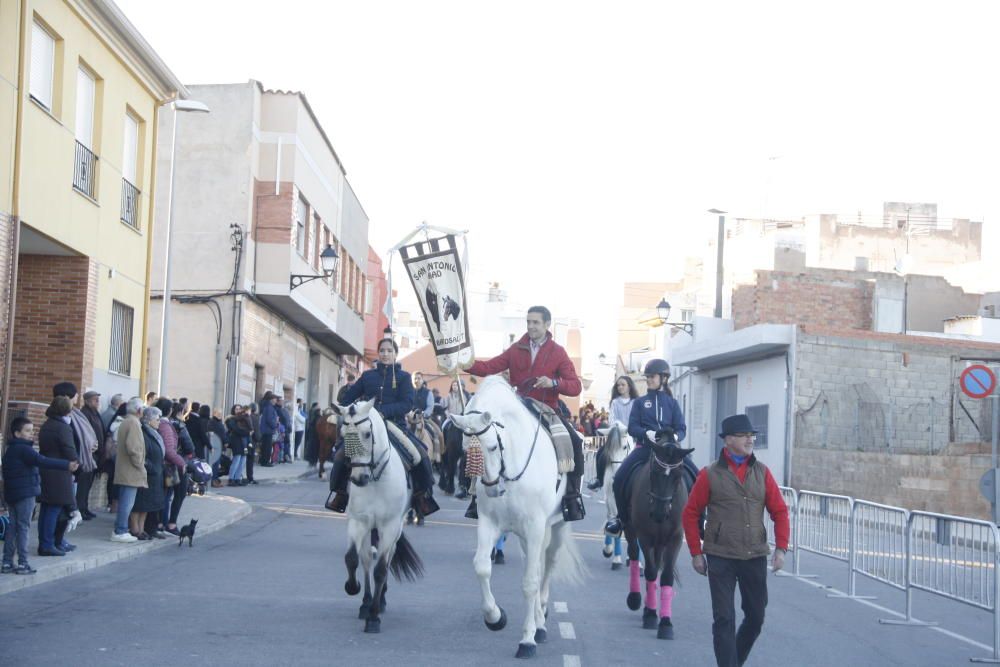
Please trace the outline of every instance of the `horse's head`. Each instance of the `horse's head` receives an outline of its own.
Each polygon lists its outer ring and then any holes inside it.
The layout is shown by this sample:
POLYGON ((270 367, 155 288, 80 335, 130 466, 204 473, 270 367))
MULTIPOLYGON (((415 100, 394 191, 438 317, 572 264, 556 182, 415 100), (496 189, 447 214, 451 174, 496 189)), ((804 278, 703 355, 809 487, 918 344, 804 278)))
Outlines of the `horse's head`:
POLYGON ((490 413, 472 411, 468 414, 450 416, 451 420, 463 433, 463 448, 466 452, 466 472, 471 477, 480 477, 488 495, 494 497, 504 494, 503 483, 501 478, 503 445, 498 430, 504 428, 501 423, 494 421, 490 413), (492 482, 486 481, 492 477, 492 482))
POLYGON ((656 433, 648 432, 647 436, 651 443, 652 455, 650 461, 650 514, 654 521, 661 524, 672 511, 673 500, 678 484, 683 477, 682 468, 684 458, 695 450, 680 448, 676 443, 676 437, 672 429, 665 429, 656 433))
POLYGON ((345 407, 336 404, 332 406, 335 413, 343 419, 341 433, 344 443, 345 455, 351 459, 352 474, 351 478, 355 485, 359 487, 367 486, 371 478, 372 466, 374 462, 374 450, 375 440, 372 419, 374 400, 365 402, 355 403, 345 407))

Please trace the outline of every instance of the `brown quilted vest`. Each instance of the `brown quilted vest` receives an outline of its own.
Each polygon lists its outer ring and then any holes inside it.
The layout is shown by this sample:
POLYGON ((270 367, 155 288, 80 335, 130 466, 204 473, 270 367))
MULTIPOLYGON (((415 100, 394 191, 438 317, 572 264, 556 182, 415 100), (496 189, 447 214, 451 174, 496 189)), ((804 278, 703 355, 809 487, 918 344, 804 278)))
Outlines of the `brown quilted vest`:
POLYGON ((710 489, 707 520, 702 549, 706 554, 740 560, 744 560, 769 555, 769 549, 763 518, 765 509, 766 479, 766 466, 751 456, 744 484, 730 469, 725 459, 720 456, 719 460, 709 467, 707 473, 710 489))

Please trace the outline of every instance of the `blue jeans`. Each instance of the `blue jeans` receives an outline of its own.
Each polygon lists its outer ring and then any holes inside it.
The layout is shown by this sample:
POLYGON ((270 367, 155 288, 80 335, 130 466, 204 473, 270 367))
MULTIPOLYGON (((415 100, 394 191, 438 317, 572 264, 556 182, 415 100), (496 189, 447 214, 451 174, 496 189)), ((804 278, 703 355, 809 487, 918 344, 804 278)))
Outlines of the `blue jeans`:
POLYGON ((234 455, 230 468, 228 477, 230 481, 240 481, 243 477, 244 469, 246 461, 246 455, 234 455))
POLYGON ((62 506, 42 503, 40 509, 38 525, 39 543, 39 549, 51 549, 55 548, 55 534, 57 521, 62 510, 62 506))
POLYGON ((35 497, 29 497, 16 502, 9 505, 10 519, 9 534, 5 536, 3 555, 3 563, 13 564, 13 556, 16 548, 20 565, 28 562, 27 554, 28 532, 30 528, 30 523, 35 504, 35 497))
POLYGON ((118 505, 114 530, 115 534, 124 534, 129 532, 128 519, 134 505, 137 492, 137 487, 118 485, 118 505))

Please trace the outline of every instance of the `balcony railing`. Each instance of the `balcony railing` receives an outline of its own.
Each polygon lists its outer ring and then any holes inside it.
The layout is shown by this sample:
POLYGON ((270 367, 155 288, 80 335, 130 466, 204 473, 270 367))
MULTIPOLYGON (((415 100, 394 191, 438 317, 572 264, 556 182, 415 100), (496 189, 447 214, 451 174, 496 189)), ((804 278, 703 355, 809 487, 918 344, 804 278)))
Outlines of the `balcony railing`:
POLYGON ((80 192, 92 199, 96 198, 96 188, 97 166, 98 157, 84 145, 77 140, 74 164, 73 187, 80 192))
POLYGON ((139 230, 139 212, 140 190, 126 179, 122 178, 122 184, 121 207, 121 221, 135 229, 139 230))

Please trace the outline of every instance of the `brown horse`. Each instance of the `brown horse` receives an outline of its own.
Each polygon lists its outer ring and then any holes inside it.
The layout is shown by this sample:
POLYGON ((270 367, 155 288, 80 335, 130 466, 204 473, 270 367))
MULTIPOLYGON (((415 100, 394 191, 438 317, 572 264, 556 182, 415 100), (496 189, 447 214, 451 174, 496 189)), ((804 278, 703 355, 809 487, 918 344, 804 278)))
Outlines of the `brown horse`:
POLYGON ((320 417, 316 422, 314 427, 316 431, 319 453, 317 464, 318 468, 318 478, 323 480, 325 463, 331 459, 331 455, 338 439, 338 415, 331 409, 327 409, 322 412, 320 417))

